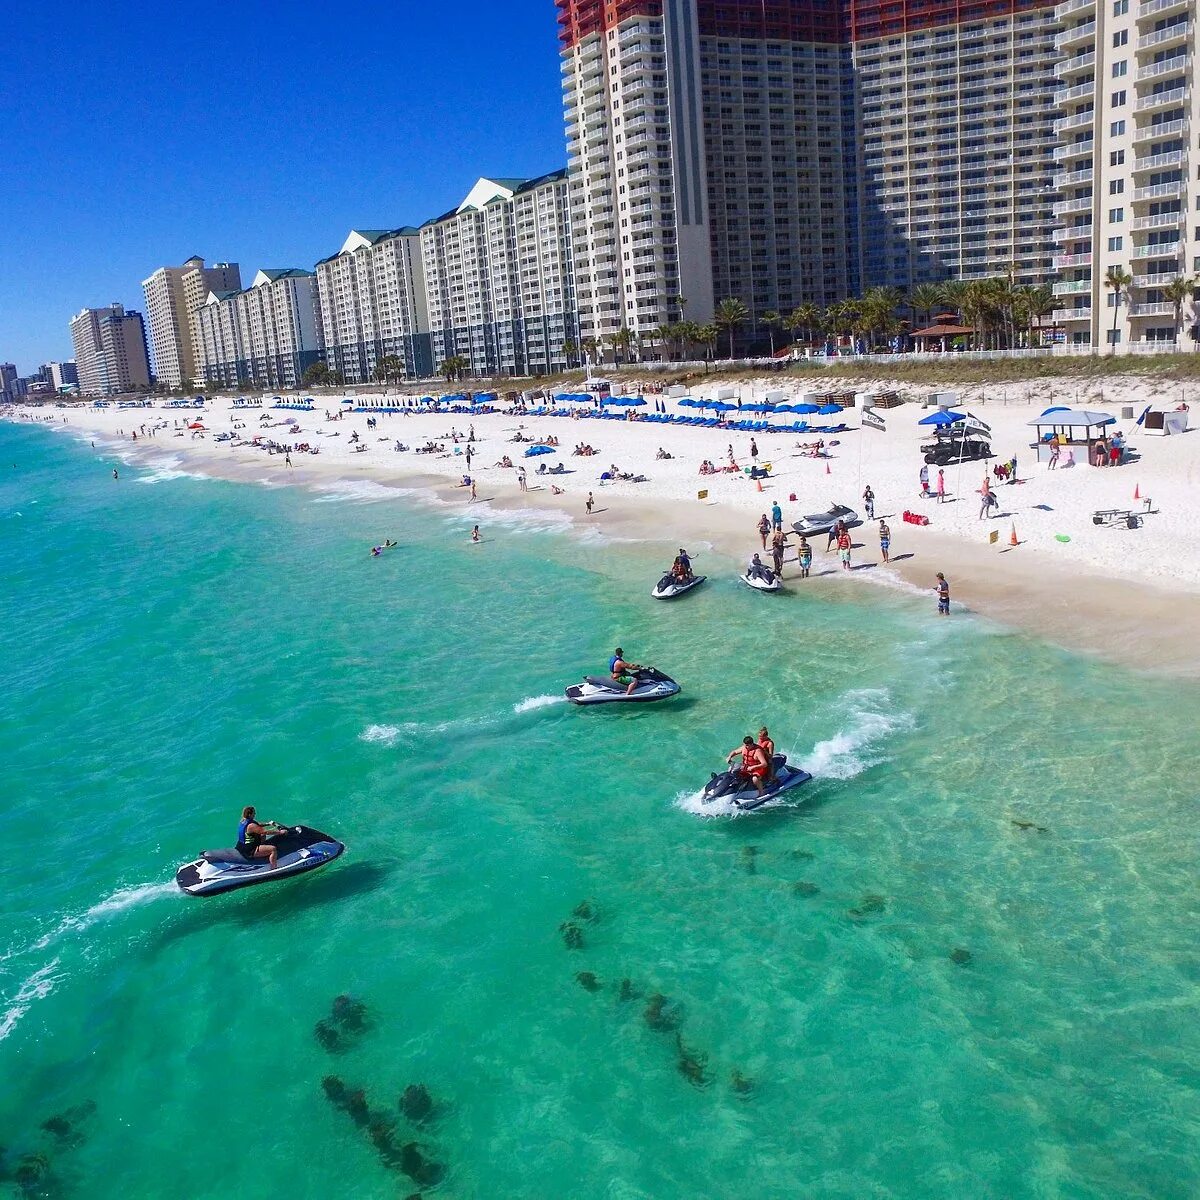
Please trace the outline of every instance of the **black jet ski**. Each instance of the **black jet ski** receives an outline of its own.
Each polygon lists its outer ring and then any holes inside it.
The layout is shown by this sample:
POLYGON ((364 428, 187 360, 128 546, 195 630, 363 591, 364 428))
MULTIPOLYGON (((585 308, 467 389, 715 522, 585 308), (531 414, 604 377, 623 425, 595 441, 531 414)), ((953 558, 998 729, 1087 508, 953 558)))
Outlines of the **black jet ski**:
POLYGON ((757 808, 787 791, 806 783, 813 779, 809 773, 787 762, 786 755, 776 754, 773 759, 775 779, 765 787, 761 795, 757 793, 755 787, 736 768, 720 773, 714 772, 703 790, 701 798, 703 803, 711 803, 720 800, 729 800, 739 809, 748 811, 757 808))
POLYGON ((292 826, 266 838, 266 842, 276 847, 278 853, 276 869, 271 869, 267 859, 248 860, 235 848, 202 851, 198 859, 179 868, 176 874, 177 885, 188 894, 202 897, 297 875, 325 866, 344 853, 344 844, 329 835, 305 826, 292 826))
POLYGON ((844 521, 848 528, 862 524, 858 515, 853 509, 843 505, 833 505, 824 512, 803 516, 792 524, 792 529, 798 534, 809 537, 828 533, 839 520, 844 521))
POLYGON ((580 705, 590 705, 619 702, 647 702, 667 699, 679 693, 682 689, 673 679, 652 667, 641 667, 633 674, 638 683, 632 693, 627 694, 627 685, 620 684, 611 678, 602 676, 586 676, 582 684, 569 686, 564 693, 570 702, 580 705))
POLYGON ((741 576, 742 581, 752 588, 764 592, 779 592, 782 588, 782 583, 772 569, 762 566, 756 570, 749 568, 741 576))
POLYGON ((651 593, 654 598, 665 600, 673 599, 684 594, 697 587, 705 581, 706 576, 694 576, 682 582, 668 572, 660 579, 651 593))

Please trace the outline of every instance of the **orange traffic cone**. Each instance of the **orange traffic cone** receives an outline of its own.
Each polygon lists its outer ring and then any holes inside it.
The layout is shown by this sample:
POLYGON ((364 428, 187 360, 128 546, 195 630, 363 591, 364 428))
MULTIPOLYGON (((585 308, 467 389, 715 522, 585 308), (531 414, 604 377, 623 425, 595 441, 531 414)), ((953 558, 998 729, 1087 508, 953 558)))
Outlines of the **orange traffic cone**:
POLYGON ((1140 485, 1135 483, 1135 490, 1133 496, 1133 500, 1137 501, 1141 499, 1140 494, 1140 485))
POLYGON ((826 467, 825 474, 831 474, 831 468, 829 463, 827 459, 826 463, 826 467))
POLYGON ((756 479, 756 483, 757 491, 761 493, 763 490, 761 479, 756 479))
POLYGON ((1017 547, 1019 543, 1015 529, 1015 522, 1011 524, 1010 541, 1010 546, 1017 547))

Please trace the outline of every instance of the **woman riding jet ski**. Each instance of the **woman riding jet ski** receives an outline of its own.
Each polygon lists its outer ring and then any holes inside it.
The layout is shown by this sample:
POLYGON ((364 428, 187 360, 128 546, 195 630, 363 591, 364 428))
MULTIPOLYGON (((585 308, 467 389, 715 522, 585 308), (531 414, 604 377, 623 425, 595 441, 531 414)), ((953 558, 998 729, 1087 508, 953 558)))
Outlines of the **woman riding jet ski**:
POLYGON ((777 592, 781 590, 782 584, 780 580, 772 570, 762 563, 759 553, 755 553, 745 572, 741 577, 746 584, 756 590, 767 592, 777 592))
POLYGON ((682 689, 675 681, 655 668, 630 663, 624 660, 622 648, 617 648, 609 663, 609 677, 587 676, 581 684, 568 687, 564 693, 570 702, 581 705, 621 702, 645 702, 666 699, 679 693, 682 689))
POLYGON ((669 572, 662 577, 650 594, 656 599, 673 599, 697 587, 705 581, 706 576, 696 576, 692 570, 690 559, 685 550, 681 548, 669 572))
POLYGON ((344 853, 344 844, 324 833, 304 826, 285 827, 273 822, 258 822, 253 805, 243 809, 236 848, 203 851, 198 859, 179 868, 176 874, 177 886, 191 896, 205 896, 304 873, 328 864, 344 853))
MULTIPOLYGON (((743 743, 727 756, 727 765, 736 758, 741 760, 723 773, 714 772, 702 792, 702 803, 708 804, 720 799, 730 800, 738 809, 748 811, 757 808, 785 792, 810 781, 812 776, 801 769, 787 763, 786 755, 769 754, 764 750, 762 741, 756 743, 752 737, 745 736, 743 743)), ((759 738, 766 738, 765 729, 759 738)), ((765 742, 773 750, 773 743, 765 742)))

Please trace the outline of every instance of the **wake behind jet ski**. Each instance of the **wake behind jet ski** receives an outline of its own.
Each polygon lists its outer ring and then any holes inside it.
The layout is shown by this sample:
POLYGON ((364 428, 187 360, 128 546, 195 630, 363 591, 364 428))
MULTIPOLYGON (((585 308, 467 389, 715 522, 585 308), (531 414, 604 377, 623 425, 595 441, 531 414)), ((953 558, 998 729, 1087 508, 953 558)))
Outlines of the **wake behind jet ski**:
POLYGON ((586 676, 583 683, 569 687, 565 691, 566 698, 574 704, 583 705, 620 702, 645 702, 666 699, 679 693, 682 689, 675 681, 655 668, 630 663, 623 659, 623 650, 617 648, 609 663, 610 676, 586 676))
POLYGON ((345 845, 329 835, 306 826, 280 826, 268 822, 256 823, 251 807, 239 827, 238 845, 234 848, 202 851, 197 859, 179 868, 176 874, 177 885, 190 896, 206 896, 302 874, 328 864, 341 855, 345 845))
POLYGON ((782 583, 775 572, 762 563, 760 556, 756 553, 749 564, 746 571, 741 577, 742 581, 756 590, 764 592, 779 592, 782 588, 782 583))
POLYGON ((713 772, 701 795, 702 803, 707 804, 726 799, 739 809, 746 811, 756 809, 787 791, 810 781, 813 776, 799 768, 787 763, 786 755, 772 754, 769 759, 762 745, 773 747, 773 743, 756 743, 748 736, 743 739, 743 745, 728 756, 727 763, 740 756, 741 761, 724 772, 713 772), (772 764, 769 770, 766 765, 768 761, 772 764))

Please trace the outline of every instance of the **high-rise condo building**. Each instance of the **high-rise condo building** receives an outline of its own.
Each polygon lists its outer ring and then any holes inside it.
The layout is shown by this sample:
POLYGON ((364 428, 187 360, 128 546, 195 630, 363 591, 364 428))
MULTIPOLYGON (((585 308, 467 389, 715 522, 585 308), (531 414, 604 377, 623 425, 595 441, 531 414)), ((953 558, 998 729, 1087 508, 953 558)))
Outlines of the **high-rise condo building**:
POLYGON ((319 310, 327 364, 349 383, 370 382, 384 358, 399 358, 408 377, 424 377, 433 373, 428 316, 419 230, 411 226, 388 230, 352 230, 339 252, 317 263, 316 270, 319 310))
POLYGON ((1056 7, 1062 90, 1057 93, 1061 200, 1056 210, 1061 309, 1054 315, 1071 343, 1094 346, 1155 346, 1182 341, 1179 326, 1192 320, 1191 301, 1171 298, 1163 289, 1200 269, 1197 249, 1188 250, 1188 220, 1197 222, 1192 241, 1200 243, 1200 156, 1190 151, 1200 93, 1195 84, 1195 5, 1187 0, 1067 0, 1056 7), (1120 286, 1105 283, 1111 272, 1120 286))
POLYGON ((317 307, 315 276, 311 271, 291 268, 259 270, 249 288, 234 292, 212 292, 198 315, 202 376, 209 383, 238 386, 298 388, 307 369, 324 357, 317 307))
POLYGON ((14 364, 8 363, 0 363, 0 403, 11 403, 17 400, 16 388, 16 382, 18 378, 18 373, 14 364))
POLYGON ((1049 276, 1052 134, 1047 104, 1052 81, 1053 15, 1047 0, 558 0, 567 142, 574 177, 572 214, 580 322, 584 335, 604 336, 624 325, 641 335, 678 318, 705 321, 724 298, 739 298, 756 321, 767 309, 785 313, 806 302, 824 306, 876 284, 906 289, 922 280, 1003 275, 1026 283, 1049 276))
POLYGON ((422 225, 420 238, 434 367, 453 357, 464 357, 474 372, 484 374, 539 374, 564 369, 578 354, 569 348, 579 341, 572 262, 569 183, 566 170, 531 179, 480 179, 457 208, 422 225))
POLYGON ((142 315, 135 311, 126 311, 121 304, 115 303, 105 308, 83 310, 72 319, 70 326, 81 393, 96 395, 110 395, 150 386, 149 358, 142 315))
POLYGON ((177 388, 185 381, 196 381, 201 375, 197 348, 197 315, 211 291, 234 290, 241 288, 240 271, 237 264, 218 263, 206 268, 203 257, 193 256, 180 267, 161 267, 142 283, 146 304, 156 381, 168 387, 177 388))

